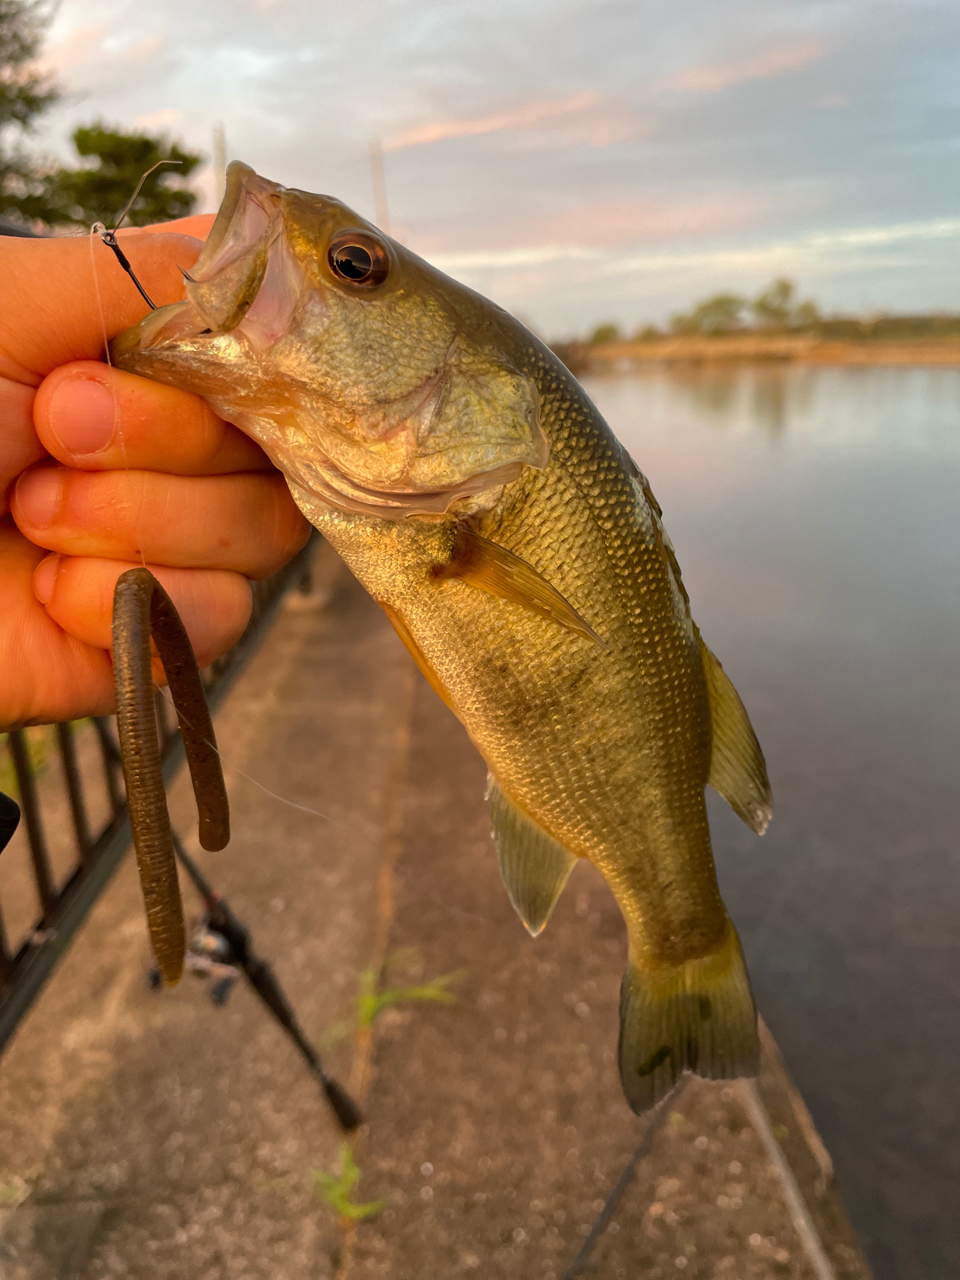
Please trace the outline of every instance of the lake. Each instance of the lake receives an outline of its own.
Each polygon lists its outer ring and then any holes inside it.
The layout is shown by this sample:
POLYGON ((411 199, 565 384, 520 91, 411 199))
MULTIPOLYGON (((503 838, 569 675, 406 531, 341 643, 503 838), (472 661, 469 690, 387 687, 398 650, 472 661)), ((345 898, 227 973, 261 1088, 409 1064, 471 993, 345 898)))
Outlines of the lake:
POLYGON ((760 1009, 773 1031, 836 1164, 839 1187, 879 1280, 937 1280, 960 1273, 960 679, 960 369, 772 366, 676 366, 584 379, 589 393, 650 480, 678 555, 697 622, 742 694, 767 757, 775 799, 774 821, 762 840, 751 835, 719 800, 710 804, 715 849, 724 897, 740 929, 760 1009))

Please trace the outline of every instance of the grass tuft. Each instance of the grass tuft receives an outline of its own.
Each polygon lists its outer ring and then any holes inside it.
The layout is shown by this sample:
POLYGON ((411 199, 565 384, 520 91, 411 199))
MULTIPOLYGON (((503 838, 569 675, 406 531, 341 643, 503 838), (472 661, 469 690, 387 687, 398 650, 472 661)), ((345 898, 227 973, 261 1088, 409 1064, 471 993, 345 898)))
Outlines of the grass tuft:
POLYGON ((386 1201, 380 1200, 363 1203, 357 1203, 351 1199, 351 1194, 361 1178, 361 1172, 354 1159, 351 1146, 348 1142, 342 1142, 340 1149, 341 1172, 337 1175, 318 1169, 311 1170, 315 1193, 344 1220, 355 1221, 366 1219, 381 1211, 386 1206, 386 1201))
POLYGON ((465 975, 465 971, 453 971, 418 984, 378 989, 380 974, 373 968, 367 968, 361 974, 354 1019, 332 1025, 323 1034, 321 1044, 328 1049, 358 1030, 369 1029, 381 1013, 389 1007, 403 1003, 426 1002, 449 1004, 456 1003, 456 996, 449 987, 465 975))

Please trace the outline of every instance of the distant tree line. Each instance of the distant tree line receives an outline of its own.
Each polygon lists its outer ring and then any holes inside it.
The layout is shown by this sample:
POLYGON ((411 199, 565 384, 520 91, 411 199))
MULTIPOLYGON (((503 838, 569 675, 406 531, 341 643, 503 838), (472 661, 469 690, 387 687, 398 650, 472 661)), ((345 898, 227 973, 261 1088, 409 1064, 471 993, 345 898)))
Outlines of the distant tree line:
MULTIPOLYGON (((735 293, 719 293, 702 300, 689 311, 674 315, 665 329, 648 323, 632 336, 633 341, 657 341, 672 336, 718 337, 739 334, 808 334, 824 340, 851 341, 949 337, 960 334, 960 314, 883 315, 867 317, 823 316, 813 300, 799 298, 795 283, 784 276, 776 279, 752 300, 735 293)), ((617 324, 606 323, 597 327, 587 340, 589 345, 598 345, 626 339, 617 324)))
POLYGON ((111 227, 132 195, 141 177, 158 161, 177 161, 176 165, 162 167, 148 176, 127 220, 136 226, 186 216, 193 210, 196 198, 185 181, 203 159, 162 136, 110 127, 101 121, 76 129, 72 136, 79 163, 71 167, 26 151, 25 141, 44 113, 63 98, 53 78, 36 70, 36 61, 51 8, 37 0, 0 0, 0 225, 31 230, 87 226, 98 220, 111 227))

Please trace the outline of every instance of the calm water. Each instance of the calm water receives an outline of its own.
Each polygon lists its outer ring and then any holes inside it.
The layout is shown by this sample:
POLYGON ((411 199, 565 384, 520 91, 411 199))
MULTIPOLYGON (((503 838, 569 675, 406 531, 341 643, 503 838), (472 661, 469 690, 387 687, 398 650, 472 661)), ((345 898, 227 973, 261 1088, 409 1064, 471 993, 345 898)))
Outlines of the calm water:
POLYGON ((775 819, 762 841, 750 835, 720 801, 710 809, 724 895, 742 933, 756 994, 836 1163, 840 1187, 879 1280, 941 1280, 960 1271, 960 369, 756 368, 660 371, 588 379, 588 391, 649 478, 662 507, 701 629, 740 689, 766 753, 775 795, 775 819))

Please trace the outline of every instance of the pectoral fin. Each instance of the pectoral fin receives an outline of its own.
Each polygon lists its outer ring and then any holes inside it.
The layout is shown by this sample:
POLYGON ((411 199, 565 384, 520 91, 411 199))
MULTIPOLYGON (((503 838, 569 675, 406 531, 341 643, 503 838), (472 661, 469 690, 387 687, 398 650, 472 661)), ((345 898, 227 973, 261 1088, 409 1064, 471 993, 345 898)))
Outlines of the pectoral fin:
POLYGON ((457 530, 453 556, 447 564, 435 567, 434 576, 438 578, 458 578, 469 585, 520 605, 546 619, 593 640, 600 648, 607 649, 606 644, 559 592, 531 566, 513 553, 482 537, 465 525, 460 525, 457 530))
POLYGON ((512 904, 531 935, 536 937, 544 927, 577 859, 538 826, 505 795, 491 774, 487 793, 492 802, 493 833, 502 878, 512 904))
POLYGON ((713 743, 708 781, 748 826, 758 834, 763 834, 772 816, 772 797, 763 756, 746 711, 732 683, 715 656, 700 639, 702 661, 707 682, 713 733, 713 743))

